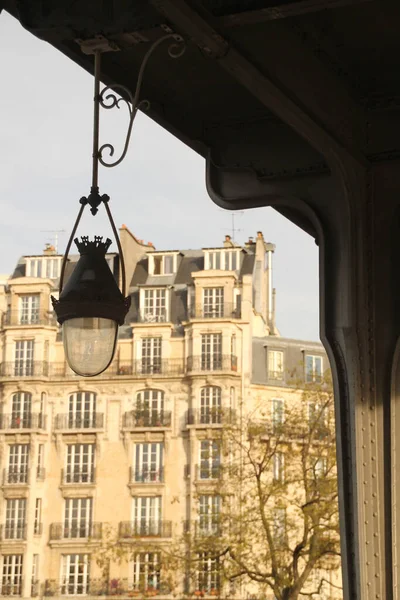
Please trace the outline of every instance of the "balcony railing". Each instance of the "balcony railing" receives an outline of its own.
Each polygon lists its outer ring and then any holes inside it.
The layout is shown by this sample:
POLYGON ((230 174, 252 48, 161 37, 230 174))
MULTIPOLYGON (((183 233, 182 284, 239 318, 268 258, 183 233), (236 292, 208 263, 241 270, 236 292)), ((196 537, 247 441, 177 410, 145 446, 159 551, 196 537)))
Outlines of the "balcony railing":
POLYGON ((164 411, 140 410, 135 410, 133 411, 125 412, 123 416, 123 427, 131 429, 142 427, 171 427, 171 411, 164 411))
POLYGON ((95 483, 96 470, 93 468, 89 468, 88 470, 80 471, 76 471, 72 470, 62 469, 61 476, 61 483, 64 485, 87 484, 91 484, 95 483))
POLYGON ((10 311, 4 314, 2 318, 2 326, 36 326, 40 325, 45 326, 58 326, 56 318, 53 312, 45 310, 32 310, 30 313, 26 314, 19 311, 10 311))
POLYGON ((0 587, 0 596, 22 596, 22 580, 20 576, 15 576, 11 575, 9 576, 3 576, 2 581, 0 587))
POLYGON ((192 533, 197 538, 209 537, 219 535, 221 534, 221 526, 220 517, 216 515, 207 516, 196 521, 185 521, 185 533, 192 533))
POLYGON ((57 414, 55 420, 55 429, 60 430, 70 430, 93 429, 102 429, 104 426, 104 413, 94 413, 92 414, 84 415, 74 414, 57 414))
POLYGON ((1 541, 10 540, 27 540, 27 529, 26 524, 19 525, 21 524, 11 524, 1 525, 0 530, 0 537, 1 541))
POLYGON ((82 538, 101 539, 102 535, 102 523, 92 523, 83 522, 75 524, 67 525, 63 523, 52 523, 50 526, 50 533, 49 540, 75 539, 82 538))
POLYGON ((192 356, 187 358, 187 372, 214 372, 229 371, 238 372, 238 363, 236 355, 215 355, 211 356, 206 355, 202 356, 192 356))
POLYGON ((217 464, 211 465, 213 464, 201 464, 196 466, 196 478, 198 481, 217 480, 221 478, 222 472, 222 466, 217 464))
POLYGON ((140 521, 127 522, 119 522, 119 537, 124 539, 128 538, 147 537, 157 537, 168 538, 172 536, 172 526, 171 521, 140 521))
POLYGON ((135 321, 143 323, 163 323, 167 322, 168 316, 167 309, 163 308, 159 308, 155 309, 140 309, 136 317, 131 321, 135 322, 135 321))
POLYGON ((220 318, 229 319, 240 319, 241 315, 241 311, 235 304, 229 303, 223 303, 219 304, 217 303, 211 306, 209 305, 198 305, 192 306, 189 312, 190 318, 195 319, 216 319, 220 318))
POLYGON ((32 377, 48 377, 50 373, 49 363, 42 361, 28 361, 22 361, 4 362, 0 364, 0 377, 16 377, 20 378, 25 377, 27 378, 32 377))
POLYGON ((187 425, 212 425, 233 424, 236 419, 236 412, 232 409, 220 407, 213 407, 215 408, 193 409, 189 409, 187 415, 187 425))
POLYGON ((20 415, 14 414, 4 414, 0 415, 0 429, 2 430, 13 429, 11 430, 22 429, 39 429, 46 430, 46 415, 35 413, 33 414, 24 414, 20 415))
POLYGON ((164 475, 163 468, 161 467, 157 469, 146 468, 138 469, 134 469, 132 466, 130 469, 130 483, 162 483, 164 480, 164 475))
POLYGON ((149 571, 149 581, 147 585, 145 581, 139 585, 125 578, 116 578, 109 580, 83 578, 82 582, 65 583, 61 583, 56 580, 46 580, 43 591, 43 596, 48 597, 52 596, 69 595, 111 596, 122 596, 137 597, 141 600, 145 597, 155 596, 159 594, 166 595, 170 593, 169 587, 160 580, 160 574, 158 571, 156 576, 152 577, 149 571))
POLYGON ((17 469, 3 469, 3 485, 25 485, 29 483, 29 472, 27 468, 21 468, 17 469))
MULTIPOLYGON (((153 376, 182 376, 185 372, 185 365, 183 359, 157 359, 150 361, 146 359, 131 361, 116 361, 105 371, 98 377, 105 378, 124 376, 144 377, 153 376)), ((49 373, 51 377, 63 379, 66 378, 77 378, 78 376, 70 369, 66 363, 51 363, 49 373)))

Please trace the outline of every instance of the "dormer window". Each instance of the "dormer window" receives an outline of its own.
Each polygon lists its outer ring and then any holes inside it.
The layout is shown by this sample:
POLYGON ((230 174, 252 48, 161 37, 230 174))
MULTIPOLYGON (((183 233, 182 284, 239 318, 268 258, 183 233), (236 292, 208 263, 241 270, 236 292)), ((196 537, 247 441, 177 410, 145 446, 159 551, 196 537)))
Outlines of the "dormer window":
POLYGON ((56 279, 60 276, 62 257, 60 256, 52 257, 38 257, 26 258, 26 276, 29 277, 56 279))
POLYGON ((171 275, 177 272, 177 253, 160 254, 152 253, 149 256, 149 275, 171 275))
POLYGON ((241 257, 241 250, 237 248, 233 249, 218 249, 205 251, 205 270, 223 270, 236 271, 240 269, 241 257))

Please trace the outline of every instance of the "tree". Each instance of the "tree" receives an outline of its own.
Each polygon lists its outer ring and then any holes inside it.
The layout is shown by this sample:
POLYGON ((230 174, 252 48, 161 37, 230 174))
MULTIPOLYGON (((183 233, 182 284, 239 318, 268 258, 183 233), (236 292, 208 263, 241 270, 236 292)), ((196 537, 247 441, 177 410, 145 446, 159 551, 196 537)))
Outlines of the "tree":
POLYGON ((269 415, 270 399, 259 400, 253 410, 239 423, 224 427, 221 440, 225 466, 215 492, 222 497, 218 526, 201 536, 192 535, 192 555, 199 557, 213 554, 218 562, 222 583, 241 581, 251 584, 257 597, 271 591, 277 600, 296 600, 301 596, 315 597, 329 582, 325 575, 330 571, 337 571, 340 567, 338 499, 333 414, 333 394, 329 381, 308 386, 301 392, 295 389, 284 405, 276 403, 272 421, 269 415))

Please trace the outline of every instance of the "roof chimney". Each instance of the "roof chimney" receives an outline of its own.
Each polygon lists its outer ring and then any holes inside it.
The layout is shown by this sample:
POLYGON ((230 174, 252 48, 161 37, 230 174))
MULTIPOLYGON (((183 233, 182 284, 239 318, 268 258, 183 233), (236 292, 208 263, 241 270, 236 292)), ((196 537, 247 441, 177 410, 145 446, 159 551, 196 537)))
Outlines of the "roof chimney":
POLYGON ((56 254, 56 250, 54 246, 52 244, 48 243, 46 243, 43 253, 45 255, 54 255, 56 254))

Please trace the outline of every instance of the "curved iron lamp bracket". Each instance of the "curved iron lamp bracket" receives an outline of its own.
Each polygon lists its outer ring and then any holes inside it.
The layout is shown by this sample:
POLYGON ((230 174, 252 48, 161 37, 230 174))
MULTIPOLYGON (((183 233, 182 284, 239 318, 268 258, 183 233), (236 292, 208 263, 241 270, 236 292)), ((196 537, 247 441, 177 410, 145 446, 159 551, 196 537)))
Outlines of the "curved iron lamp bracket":
MULTIPOLYGON (((184 54, 186 47, 184 40, 180 35, 173 33, 168 33, 157 40, 153 43, 144 56, 139 72, 134 96, 129 89, 123 85, 117 84, 105 87, 98 95, 98 102, 102 108, 107 109, 120 108, 122 103, 125 103, 129 112, 129 122, 125 142, 121 156, 116 160, 108 163, 103 157, 103 152, 108 150, 110 158, 114 156, 115 150, 114 146, 109 143, 105 143, 98 149, 97 158, 101 165, 108 168, 114 167, 121 163, 126 156, 130 141, 134 121, 138 110, 149 110, 150 106, 150 102, 144 99, 140 100, 140 95, 145 69, 150 58, 158 46, 168 39, 172 40, 168 47, 168 53, 171 58, 179 58, 184 54), (120 91, 123 94, 118 97, 120 91)), ((99 60, 100 53, 96 53, 95 60, 99 60)))

